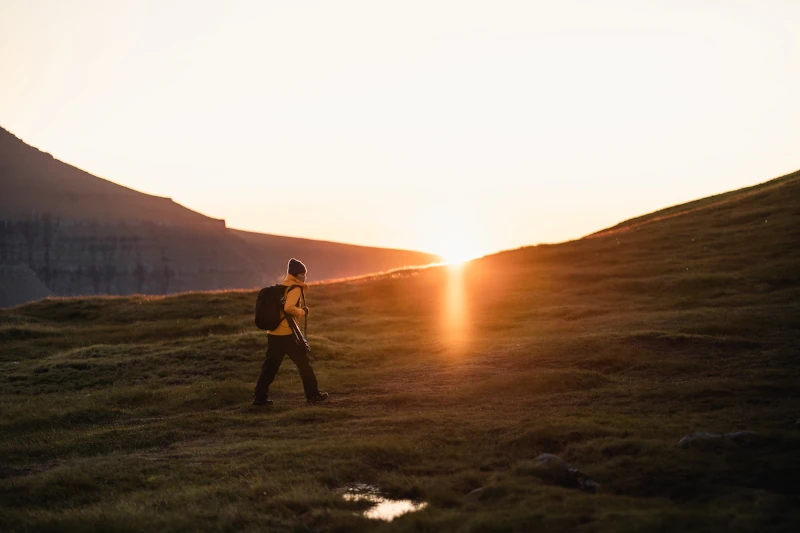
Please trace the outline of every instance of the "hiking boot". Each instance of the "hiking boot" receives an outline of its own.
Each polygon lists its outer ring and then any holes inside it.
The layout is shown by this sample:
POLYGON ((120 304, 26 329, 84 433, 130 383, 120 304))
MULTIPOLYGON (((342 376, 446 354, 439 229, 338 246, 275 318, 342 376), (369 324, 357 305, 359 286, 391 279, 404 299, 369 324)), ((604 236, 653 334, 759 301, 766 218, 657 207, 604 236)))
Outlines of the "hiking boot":
POLYGON ((267 406, 272 405, 273 401, 267 396, 266 396, 262 398, 258 397, 254 397, 252 404, 255 406, 267 406))
POLYGON ((312 404, 326 401, 329 397, 329 394, 326 392, 318 391, 316 395, 311 397, 307 397, 307 403, 312 404))

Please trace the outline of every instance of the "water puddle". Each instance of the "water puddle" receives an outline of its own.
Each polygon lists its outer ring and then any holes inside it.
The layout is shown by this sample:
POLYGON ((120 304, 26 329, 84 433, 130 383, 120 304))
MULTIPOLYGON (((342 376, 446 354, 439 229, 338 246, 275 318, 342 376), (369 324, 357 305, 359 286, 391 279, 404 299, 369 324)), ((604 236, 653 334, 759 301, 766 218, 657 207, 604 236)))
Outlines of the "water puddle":
POLYGON ((421 510, 427 506, 427 502, 416 502, 411 500, 405 499, 400 500, 388 498, 382 495, 377 487, 371 485, 358 483, 350 485, 336 491, 341 494, 344 499, 348 501, 367 501, 373 504, 371 507, 362 513, 364 517, 370 519, 390 521, 404 514, 421 510))

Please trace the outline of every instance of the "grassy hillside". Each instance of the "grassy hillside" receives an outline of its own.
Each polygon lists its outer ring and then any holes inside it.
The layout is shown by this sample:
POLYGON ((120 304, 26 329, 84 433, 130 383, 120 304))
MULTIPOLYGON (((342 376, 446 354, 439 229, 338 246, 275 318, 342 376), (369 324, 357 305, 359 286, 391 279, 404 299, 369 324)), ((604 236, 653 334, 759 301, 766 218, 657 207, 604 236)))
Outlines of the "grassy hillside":
POLYGON ((129 297, 46 300, 0 313, 1 364, 0 527, 3 531, 467 531, 795 531, 800 523, 800 364, 800 176, 794 175, 756 189, 741 192, 570 243, 521 249, 474 261, 459 269, 445 267, 403 271, 340 283, 318 284, 309 293, 309 334, 320 384, 333 395, 329 405, 307 407, 294 366, 287 360, 270 392, 277 403, 269 410, 248 405, 267 338, 251 324, 255 292, 191 293, 168 297, 129 297), (334 490, 351 482, 373 483, 388 495, 424 500, 429 507, 387 523, 371 521, 356 513, 368 504, 343 500, 334 490), (601 485, 596 495, 563 486, 534 460, 540 453, 558 454, 601 485), (723 433, 754 431, 740 441, 717 439, 678 449, 680 437, 695 431, 723 433))

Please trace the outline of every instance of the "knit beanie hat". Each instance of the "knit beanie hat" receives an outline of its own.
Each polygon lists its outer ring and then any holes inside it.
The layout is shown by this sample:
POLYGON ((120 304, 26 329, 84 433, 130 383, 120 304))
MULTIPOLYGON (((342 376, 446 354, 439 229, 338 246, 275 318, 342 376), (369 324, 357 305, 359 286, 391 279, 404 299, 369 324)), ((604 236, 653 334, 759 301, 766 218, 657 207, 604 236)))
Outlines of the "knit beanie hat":
POLYGON ((306 267, 301 261, 291 258, 288 264, 288 274, 295 276, 299 274, 306 273, 307 271, 306 267))

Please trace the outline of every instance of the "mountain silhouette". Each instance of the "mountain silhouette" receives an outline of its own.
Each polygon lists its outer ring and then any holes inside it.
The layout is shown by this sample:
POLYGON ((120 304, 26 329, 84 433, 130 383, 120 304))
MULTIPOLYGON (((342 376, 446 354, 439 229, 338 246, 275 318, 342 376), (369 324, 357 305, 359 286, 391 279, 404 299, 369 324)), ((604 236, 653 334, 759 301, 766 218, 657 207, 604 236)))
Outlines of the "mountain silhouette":
POLYGON ((441 260, 438 256, 411 251, 369 247, 240 231, 227 228, 224 220, 211 218, 180 205, 169 198, 148 195, 95 176, 28 145, 5 129, 0 128, 0 305, 6 307, 49 295, 142 294, 165 294, 185 291, 252 288, 270 284, 282 276, 288 258, 295 256, 306 262, 315 280, 347 277, 406 266, 426 264, 441 260))

